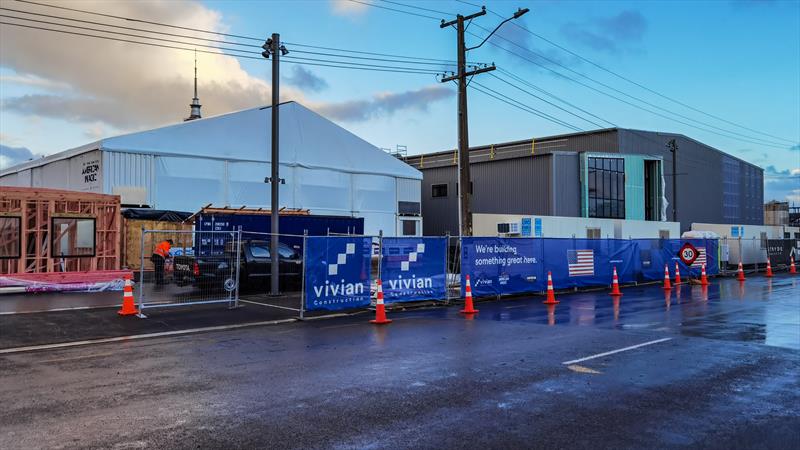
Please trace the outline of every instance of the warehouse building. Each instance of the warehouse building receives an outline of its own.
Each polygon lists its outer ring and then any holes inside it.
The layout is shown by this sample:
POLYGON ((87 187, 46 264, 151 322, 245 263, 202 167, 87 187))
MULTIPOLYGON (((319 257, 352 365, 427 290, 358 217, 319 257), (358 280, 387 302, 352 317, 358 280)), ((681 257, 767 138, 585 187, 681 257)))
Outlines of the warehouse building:
MULTIPOLYGON (((679 134, 613 128, 470 148, 472 207, 473 214, 552 216, 645 221, 673 221, 672 153, 667 146, 673 139, 677 145, 677 221, 681 231, 689 231, 693 222, 732 224, 763 224, 763 169, 690 138, 679 134)), ((454 150, 406 157, 406 162, 423 172, 422 205, 425 235, 458 234, 457 158, 454 150)))
MULTIPOLYGON (((270 208, 270 185, 264 182, 270 174, 270 137, 271 107, 262 107, 206 118, 200 118, 165 127, 105 139, 0 171, 0 186, 42 187, 120 195, 123 206, 148 207, 162 210, 197 211, 204 206, 270 208)), ((280 105, 280 177, 284 180, 280 187, 280 207, 307 209, 314 215, 363 217, 366 234, 421 235, 420 196, 422 173, 296 102, 287 102, 280 105)))

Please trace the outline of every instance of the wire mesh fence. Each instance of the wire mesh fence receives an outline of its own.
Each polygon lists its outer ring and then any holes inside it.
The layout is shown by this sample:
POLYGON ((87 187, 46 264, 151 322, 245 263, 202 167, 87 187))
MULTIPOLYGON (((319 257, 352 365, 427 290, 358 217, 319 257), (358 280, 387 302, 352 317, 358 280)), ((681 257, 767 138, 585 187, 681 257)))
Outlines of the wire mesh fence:
POLYGON ((227 303, 229 307, 238 306, 241 251, 241 233, 237 231, 193 231, 171 230, 143 230, 141 240, 141 265, 138 275, 139 288, 137 293, 140 316, 144 318, 147 309, 175 306, 189 306, 216 303, 227 303))

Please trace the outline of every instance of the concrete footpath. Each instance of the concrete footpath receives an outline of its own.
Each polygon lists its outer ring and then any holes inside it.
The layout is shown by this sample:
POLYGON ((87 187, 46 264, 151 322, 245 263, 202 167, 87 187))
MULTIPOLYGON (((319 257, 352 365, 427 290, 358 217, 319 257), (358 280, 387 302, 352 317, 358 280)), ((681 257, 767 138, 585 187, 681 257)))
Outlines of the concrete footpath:
POLYGON ((555 308, 542 305, 539 297, 479 303, 480 313, 470 320, 449 307, 394 313, 390 326, 372 326, 362 316, 51 350, 0 355, 0 448, 499 448, 781 448, 800 448, 800 279, 782 275, 771 280, 752 276, 743 287, 733 280, 716 280, 708 290, 688 285, 666 294, 657 286, 625 289, 619 303, 603 292, 561 295, 555 308))

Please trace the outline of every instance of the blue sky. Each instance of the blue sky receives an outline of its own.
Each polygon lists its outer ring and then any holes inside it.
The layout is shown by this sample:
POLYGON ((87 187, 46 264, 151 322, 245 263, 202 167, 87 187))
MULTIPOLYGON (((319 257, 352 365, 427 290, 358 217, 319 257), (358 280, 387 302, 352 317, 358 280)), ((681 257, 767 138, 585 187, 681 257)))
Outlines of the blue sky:
MULTIPOLYGON (((508 23, 498 37, 468 55, 469 60, 492 63, 524 80, 579 107, 621 127, 682 133, 765 168, 767 177, 765 198, 790 199, 800 204, 800 24, 800 3, 793 1, 628 2, 554 2, 502 1, 485 3, 489 9, 507 17, 520 6, 532 9, 518 24, 651 89, 721 118, 780 138, 765 136, 687 109, 611 75, 508 23), (562 78, 496 47, 501 45, 615 96, 631 95, 683 116, 679 121, 709 125, 746 136, 759 143, 748 142, 740 136, 725 137, 647 113, 562 78), (548 64, 522 48, 528 48, 608 86, 600 86, 565 69, 548 64)), ((32 154, 48 154, 108 135, 179 121, 187 112, 191 94, 191 56, 183 52, 18 29, 0 25, 0 142, 6 160, 32 154)), ((58 4, 250 36, 264 36, 277 31, 290 43, 443 59, 455 58, 455 31, 439 29, 438 21, 346 1, 310 1, 100 2, 91 0, 58 4)), ((456 146, 455 87, 438 83, 433 75, 374 72, 283 64, 284 99, 298 99, 379 147, 406 145, 411 153, 450 149, 456 146)), ((199 54, 200 96, 206 116, 268 102, 269 65, 264 62, 199 54)), ((471 89, 469 95, 470 143, 476 145, 570 132, 567 128, 519 110, 471 89)), ((474 81, 585 130, 598 127, 524 94, 486 74, 474 81)), ((457 1, 398 2, 448 13, 472 13, 478 8, 457 1)), ((477 19, 470 31, 485 35, 477 26, 493 28, 501 19, 491 13, 477 19)), ((438 17, 442 14, 375 0, 363 2, 438 17)), ((48 13, 47 8, 4 0, 3 7, 48 13)), ((321 57, 298 53, 310 49, 288 44, 292 56, 321 57)), ((580 116, 599 121, 573 109, 580 116)), ((480 42, 470 35, 469 44, 480 42)))

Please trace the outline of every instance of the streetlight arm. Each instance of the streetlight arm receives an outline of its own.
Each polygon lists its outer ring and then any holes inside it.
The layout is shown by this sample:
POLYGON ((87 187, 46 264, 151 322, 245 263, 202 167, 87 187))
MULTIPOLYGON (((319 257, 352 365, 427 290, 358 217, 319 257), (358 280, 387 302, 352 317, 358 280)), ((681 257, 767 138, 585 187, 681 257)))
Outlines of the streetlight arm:
POLYGON ((479 48, 503 25, 510 20, 515 19, 520 17, 529 11, 528 7, 523 9, 519 9, 515 12, 513 16, 506 19, 496 26, 496 28, 479 44, 475 46, 464 49, 467 51, 479 48))

